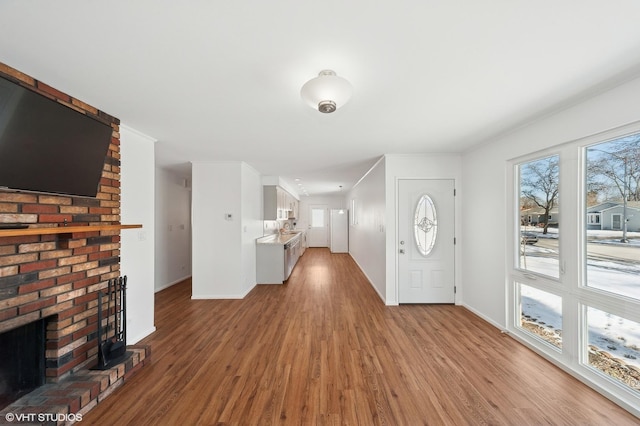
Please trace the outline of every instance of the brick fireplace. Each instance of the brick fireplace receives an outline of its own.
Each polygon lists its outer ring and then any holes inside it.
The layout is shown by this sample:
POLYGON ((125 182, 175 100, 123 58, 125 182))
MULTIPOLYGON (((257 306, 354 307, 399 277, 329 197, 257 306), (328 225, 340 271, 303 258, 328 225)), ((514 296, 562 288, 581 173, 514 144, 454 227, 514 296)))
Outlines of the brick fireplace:
MULTIPOLYGON (((0 236, 0 334, 44 318, 46 326, 45 374, 47 383, 61 382, 96 363, 98 347, 97 337, 98 323, 97 292, 106 288, 108 280, 120 276, 120 230, 96 230, 45 235, 0 236)), ((0 223, 28 223, 30 228, 39 228, 88 225, 120 225, 120 149, 119 120, 8 66, 0 63, 0 75, 82 113, 97 119, 111 126, 113 130, 110 147, 105 160, 97 197, 91 198, 26 193, 0 192, 0 223)), ((136 357, 143 358, 146 351, 136 357)))

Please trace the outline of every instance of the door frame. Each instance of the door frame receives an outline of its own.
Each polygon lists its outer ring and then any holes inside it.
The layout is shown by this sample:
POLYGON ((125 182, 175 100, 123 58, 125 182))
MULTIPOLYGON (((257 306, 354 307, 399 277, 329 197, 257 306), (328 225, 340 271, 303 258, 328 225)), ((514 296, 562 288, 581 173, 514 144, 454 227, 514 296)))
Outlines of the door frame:
POLYGON ((399 253, 400 246, 398 242, 400 221, 399 214, 400 201, 399 197, 400 187, 400 182, 410 180, 452 180, 454 188, 454 236, 456 240, 454 247, 453 271, 454 275, 454 285, 456 290, 454 293, 454 305, 459 305, 461 300, 462 293, 459 281, 461 276, 460 271, 460 249, 458 231, 460 228, 460 221, 459 203, 457 202, 458 190, 458 178, 451 176, 436 177, 432 176, 430 177, 395 177, 394 188, 394 207, 393 211, 394 219, 394 235, 387 235, 391 240, 387 245, 388 249, 392 247, 394 254, 393 258, 394 266, 394 293, 395 301, 394 305, 399 305, 400 266, 399 253))
POLYGON ((310 204, 308 207, 308 217, 309 217, 307 233, 307 242, 309 247, 330 247, 329 234, 329 223, 330 219, 329 217, 330 213, 329 204, 310 204), (325 210, 324 221, 325 219, 325 239, 326 243, 324 246, 320 245, 311 245, 312 241, 312 211, 314 208, 319 209, 321 208, 325 210))

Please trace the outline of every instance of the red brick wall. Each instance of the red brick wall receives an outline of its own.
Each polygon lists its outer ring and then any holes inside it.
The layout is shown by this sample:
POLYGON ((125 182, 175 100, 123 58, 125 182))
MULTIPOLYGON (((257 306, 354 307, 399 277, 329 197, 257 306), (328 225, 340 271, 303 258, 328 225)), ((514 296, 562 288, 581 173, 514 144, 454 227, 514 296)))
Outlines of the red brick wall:
MULTIPOLYGON (((41 318, 48 318, 47 329, 46 372, 49 381, 54 381, 80 368, 94 363, 97 356, 97 291, 106 287, 106 280, 119 276, 120 231, 96 231, 70 234, 0 237, 0 333, 41 318)), ((83 225, 120 224, 120 159, 119 120, 8 66, 0 63, 0 75, 109 125, 113 128, 112 142, 105 160, 99 191, 95 199, 69 196, 0 192, 0 223, 26 223, 33 227, 64 226, 65 220, 69 226, 83 225)))

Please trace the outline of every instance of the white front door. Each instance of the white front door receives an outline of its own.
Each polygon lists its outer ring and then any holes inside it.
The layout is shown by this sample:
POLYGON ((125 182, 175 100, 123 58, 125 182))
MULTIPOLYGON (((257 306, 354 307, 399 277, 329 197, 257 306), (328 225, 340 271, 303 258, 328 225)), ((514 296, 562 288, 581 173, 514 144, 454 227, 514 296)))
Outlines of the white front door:
POLYGON ((449 179, 436 180, 426 179, 401 179, 398 185, 398 232, 397 251, 398 255, 399 303, 454 303, 455 299, 454 276, 455 246, 454 237, 454 181, 449 179))
POLYGON ((328 247, 328 205, 310 205, 309 216, 309 229, 307 233, 308 247, 328 247))

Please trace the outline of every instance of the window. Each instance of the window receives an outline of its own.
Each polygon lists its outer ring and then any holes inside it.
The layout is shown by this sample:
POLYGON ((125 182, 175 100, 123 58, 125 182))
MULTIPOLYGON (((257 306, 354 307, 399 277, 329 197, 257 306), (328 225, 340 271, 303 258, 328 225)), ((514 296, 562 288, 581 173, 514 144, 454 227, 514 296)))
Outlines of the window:
POLYGON ((311 227, 314 228, 323 228, 325 225, 325 209, 323 208, 312 208, 311 211, 311 227))
POLYGON ((592 225, 594 224, 599 225, 600 223, 600 216, 601 215, 592 213, 587 215, 587 224, 592 225))
POLYGON ((588 333, 587 346, 584 350, 588 353, 588 366, 606 375, 615 381, 635 391, 640 393, 640 323, 591 307, 587 307, 587 329, 588 333))
POLYGON ((351 201, 351 225, 353 226, 357 225, 356 206, 356 200, 354 197, 351 201))
POLYGON ((556 295, 520 283, 520 315, 519 324, 520 328, 529 333, 535 338, 550 344, 559 349, 562 348, 562 298, 556 295))
POLYGON ((621 400, 629 401, 640 412, 640 122, 632 126, 561 145, 540 153, 514 160, 509 165, 511 206, 509 247, 514 256, 508 260, 508 330, 547 357, 570 368, 604 393, 621 400))
POLYGON ((618 295, 640 300, 640 237, 640 134, 633 134, 595 144, 589 145, 585 148, 585 210, 597 209, 601 212, 596 216, 588 214, 585 243, 586 261, 586 285, 618 295), (590 227, 594 223, 602 223, 602 227, 590 227), (593 218, 599 222, 591 222, 593 218))
POLYGON ((433 200, 427 195, 422 195, 417 204, 414 215, 414 238, 417 247, 422 256, 427 257, 431 252, 435 244, 438 230, 436 209, 433 200))
POLYGON ((559 189, 559 155, 548 157, 534 160, 519 165, 519 179, 520 197, 519 210, 523 211, 531 209, 539 210, 536 219, 521 224, 519 231, 519 249, 518 268, 556 278, 559 278, 559 223, 551 221, 551 211, 558 211, 559 189))

